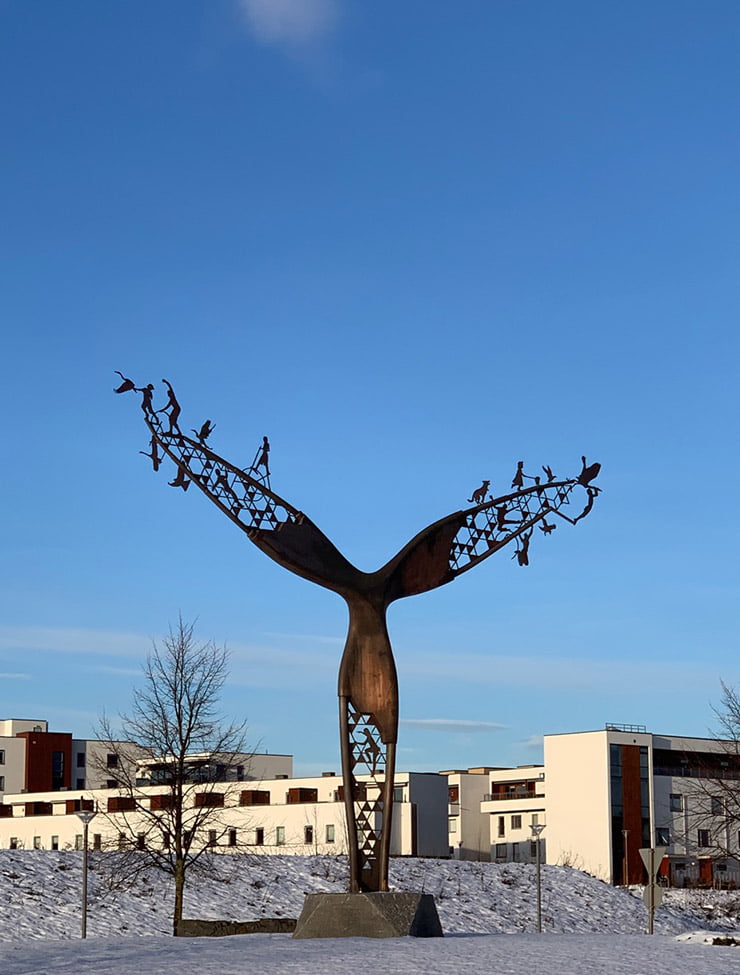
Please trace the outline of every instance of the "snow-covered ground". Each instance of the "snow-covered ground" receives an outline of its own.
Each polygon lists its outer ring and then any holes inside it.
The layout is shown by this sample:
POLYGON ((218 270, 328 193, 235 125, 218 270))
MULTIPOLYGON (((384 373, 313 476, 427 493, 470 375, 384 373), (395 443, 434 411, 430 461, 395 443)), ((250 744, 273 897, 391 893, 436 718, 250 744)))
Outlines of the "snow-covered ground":
MULTIPOLYGON (((393 888, 434 893, 446 939, 295 941, 284 935, 255 935, 217 939, 171 939, 171 889, 167 878, 153 871, 142 874, 131 887, 119 887, 116 855, 109 855, 104 863, 91 854, 88 941, 80 943, 81 855, 73 852, 0 851, 0 974, 5 975, 88 973, 135 975, 154 969, 163 975, 188 969, 230 975, 242 972, 340 975, 360 966, 364 975, 427 972, 433 975, 462 970, 494 970, 503 975, 581 975, 673 975, 677 970, 696 975, 721 975, 740 972, 740 948, 702 944, 702 936, 678 941, 676 935, 703 930, 736 935, 740 925, 740 895, 729 892, 668 891, 656 917, 656 937, 645 936, 646 914, 641 898, 568 868, 542 867, 543 927, 552 937, 536 935, 535 869, 530 866, 415 860, 393 860, 391 874, 393 888)), ((246 920, 261 917, 298 917, 305 893, 346 889, 346 861, 327 857, 214 856, 211 877, 194 877, 186 893, 186 917, 246 920)))

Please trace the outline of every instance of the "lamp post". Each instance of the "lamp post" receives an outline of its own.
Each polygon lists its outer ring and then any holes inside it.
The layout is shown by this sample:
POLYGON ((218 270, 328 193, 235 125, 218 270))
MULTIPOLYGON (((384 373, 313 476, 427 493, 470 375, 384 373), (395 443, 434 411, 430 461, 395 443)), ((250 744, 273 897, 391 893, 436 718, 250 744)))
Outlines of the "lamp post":
POLYGON ((542 916, 541 893, 541 865, 540 842, 540 836, 545 827, 545 824, 531 824, 531 830, 536 848, 536 878, 537 900, 537 929, 538 933, 542 933, 542 916))
POLYGON ((82 881, 82 907, 81 938, 86 939, 87 915, 87 882, 88 860, 88 833, 89 825, 92 820, 98 813, 94 810, 80 810, 75 813, 83 824, 83 858, 82 881))
POLYGON ((622 829, 624 854, 623 868, 624 874, 624 885, 625 887, 629 885, 629 877, 628 844, 629 829, 622 829))

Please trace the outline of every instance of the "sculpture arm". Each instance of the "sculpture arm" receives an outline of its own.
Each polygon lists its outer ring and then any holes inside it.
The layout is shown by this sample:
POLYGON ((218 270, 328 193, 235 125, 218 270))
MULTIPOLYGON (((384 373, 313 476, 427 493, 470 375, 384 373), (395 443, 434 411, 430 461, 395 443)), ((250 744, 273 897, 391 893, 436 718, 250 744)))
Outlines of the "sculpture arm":
POLYGON ((517 542, 517 552, 527 551, 532 530, 537 525, 543 523, 549 514, 556 514, 574 523, 589 512, 594 496, 589 492, 585 508, 574 520, 560 510, 570 505, 573 489, 579 485, 576 478, 524 488, 512 493, 446 516, 418 533, 380 572, 389 577, 390 601, 407 596, 426 592, 449 582, 512 542, 517 542))

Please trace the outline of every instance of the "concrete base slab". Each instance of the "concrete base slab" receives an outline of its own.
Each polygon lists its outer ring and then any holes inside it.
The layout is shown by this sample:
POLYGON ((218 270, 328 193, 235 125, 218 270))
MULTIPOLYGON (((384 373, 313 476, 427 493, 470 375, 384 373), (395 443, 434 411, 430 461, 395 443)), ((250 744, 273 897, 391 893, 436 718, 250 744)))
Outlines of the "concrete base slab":
POLYGON ((305 899, 303 908, 293 938, 333 938, 354 937, 385 938, 409 936, 416 937, 442 937, 443 933, 432 894, 387 892, 381 893, 310 894, 305 899))

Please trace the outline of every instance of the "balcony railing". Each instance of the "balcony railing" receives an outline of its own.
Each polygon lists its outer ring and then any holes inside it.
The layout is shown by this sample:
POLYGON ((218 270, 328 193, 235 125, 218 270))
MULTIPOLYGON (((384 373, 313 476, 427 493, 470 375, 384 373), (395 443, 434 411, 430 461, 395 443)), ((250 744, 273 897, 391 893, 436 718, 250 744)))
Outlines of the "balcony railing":
POLYGON ((522 792, 507 793, 485 794, 482 801, 507 801, 525 799, 545 798, 545 794, 533 792, 521 791, 522 792))

